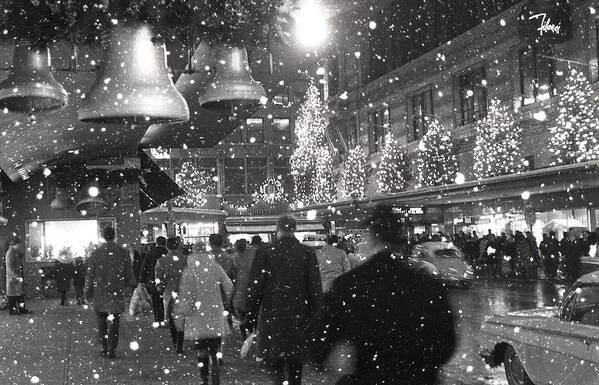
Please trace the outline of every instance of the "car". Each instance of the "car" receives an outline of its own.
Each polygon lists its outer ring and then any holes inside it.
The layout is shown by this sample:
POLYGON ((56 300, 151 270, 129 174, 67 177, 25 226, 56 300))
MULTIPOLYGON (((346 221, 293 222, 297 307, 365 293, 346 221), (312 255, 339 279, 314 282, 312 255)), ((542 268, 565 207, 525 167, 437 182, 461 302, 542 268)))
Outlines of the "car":
POLYGON ((443 242, 427 242, 414 246, 411 256, 411 258, 419 261, 422 267, 447 284, 453 286, 468 288, 472 286, 474 278, 474 271, 465 261, 464 255, 456 246, 451 243, 443 242))
POLYGON ((504 315, 495 315, 485 321, 481 327, 481 355, 486 363, 492 367, 504 365, 507 380, 510 385, 543 385, 547 384, 558 385, 599 384, 599 271, 583 275, 568 291, 559 307, 547 307, 508 313, 504 315))

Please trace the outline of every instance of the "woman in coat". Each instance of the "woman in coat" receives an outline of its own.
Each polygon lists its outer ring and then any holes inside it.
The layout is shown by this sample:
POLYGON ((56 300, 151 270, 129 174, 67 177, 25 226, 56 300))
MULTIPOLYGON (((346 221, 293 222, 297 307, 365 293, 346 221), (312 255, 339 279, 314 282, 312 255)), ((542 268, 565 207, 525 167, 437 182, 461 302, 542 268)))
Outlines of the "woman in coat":
POLYGON ((220 385, 219 367, 217 356, 223 337, 227 330, 224 314, 224 307, 223 303, 231 298, 233 291, 233 284, 221 266, 217 263, 209 252, 196 250, 187 259, 187 265, 182 275, 179 290, 179 296, 174 308, 174 317, 179 322, 184 321, 184 340, 193 340, 198 351, 198 362, 203 385, 207 385, 209 381, 209 374, 211 371, 212 385, 220 385))
POLYGON ((23 268, 25 245, 18 237, 14 237, 9 243, 9 247, 5 254, 6 272, 6 293, 10 316, 11 315, 27 314, 31 312, 25 308, 24 301, 24 266, 23 268))

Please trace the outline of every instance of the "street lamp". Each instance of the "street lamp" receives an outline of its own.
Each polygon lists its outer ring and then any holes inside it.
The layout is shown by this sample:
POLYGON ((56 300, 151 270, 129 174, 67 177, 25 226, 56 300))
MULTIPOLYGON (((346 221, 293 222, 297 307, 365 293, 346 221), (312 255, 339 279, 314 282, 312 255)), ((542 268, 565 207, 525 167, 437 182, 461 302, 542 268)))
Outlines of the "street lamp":
POLYGON ((323 7, 315 0, 304 0, 298 11, 294 14, 295 22, 295 31, 297 40, 302 46, 313 49, 320 47, 328 36, 327 16, 323 7))

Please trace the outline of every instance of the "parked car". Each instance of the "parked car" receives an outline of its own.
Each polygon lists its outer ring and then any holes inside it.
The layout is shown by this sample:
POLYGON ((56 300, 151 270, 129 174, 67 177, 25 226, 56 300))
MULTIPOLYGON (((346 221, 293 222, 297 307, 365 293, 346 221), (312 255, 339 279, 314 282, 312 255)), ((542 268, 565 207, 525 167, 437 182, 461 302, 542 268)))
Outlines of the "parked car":
POLYGON ((473 269, 465 262, 465 258, 463 254, 455 245, 445 242, 425 242, 425 243, 414 246, 412 253, 412 258, 418 260, 424 268, 448 284, 454 286, 469 288, 472 286, 474 275, 473 269))
POLYGON ((484 322, 481 329, 481 345, 483 349, 481 355, 487 364, 494 367, 504 364, 507 380, 510 385, 550 385, 599 384, 599 271, 582 276, 567 292, 560 307, 547 307, 493 316, 484 322))

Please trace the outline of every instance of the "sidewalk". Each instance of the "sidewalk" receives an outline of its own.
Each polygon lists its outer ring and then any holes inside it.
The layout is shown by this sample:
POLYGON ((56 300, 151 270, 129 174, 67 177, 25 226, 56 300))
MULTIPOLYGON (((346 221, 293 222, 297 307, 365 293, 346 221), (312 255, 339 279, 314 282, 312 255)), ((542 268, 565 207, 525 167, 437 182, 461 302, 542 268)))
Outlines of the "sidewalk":
MULTIPOLYGON (((3 342, 0 348, 0 384, 28 384, 35 383, 47 385, 88 384, 125 384, 129 385, 148 384, 200 384, 194 353, 190 346, 186 346, 186 354, 180 357, 173 352, 168 329, 152 329, 149 315, 136 320, 123 315, 116 361, 100 357, 100 347, 95 344, 97 334, 94 313, 79 306, 58 307, 58 300, 31 300, 26 305, 35 313, 30 316, 9 316, 7 311, 0 312, 0 337, 3 342), (130 346, 130 342, 137 342, 139 349, 134 351, 130 346)), ((253 357, 243 360, 239 356, 239 348, 242 342, 237 334, 227 338, 224 354, 225 364, 221 372, 222 385, 237 384, 267 385, 269 376, 253 357)), ((309 369, 305 371, 305 384, 333 384, 332 380, 328 381, 324 376, 309 369)))
MULTIPOLYGON (((63 307, 58 306, 58 300, 31 300, 26 304, 35 314, 28 316, 9 316, 7 311, 0 312, 0 337, 3 342, 0 347, 0 384, 39 384, 50 385, 117 384, 121 385, 160 384, 186 385, 200 383, 194 352, 186 345, 186 355, 180 357, 173 352, 168 329, 152 329, 149 315, 135 320, 123 315, 116 361, 101 358, 96 341, 96 324, 93 312, 74 305, 63 307), (129 345, 135 341, 140 347, 134 351, 129 345)), ((255 360, 253 356, 243 361, 239 356, 239 348, 242 342, 239 334, 228 336, 224 351, 225 364, 221 372, 221 385, 239 384, 264 385, 270 384, 267 372, 255 360)), ((304 372, 304 385, 333 384, 336 380, 308 368, 304 372)), ((458 376, 448 379, 447 372, 443 383, 448 385, 465 384, 458 376)), ((481 383, 476 381, 466 383, 481 383)))

